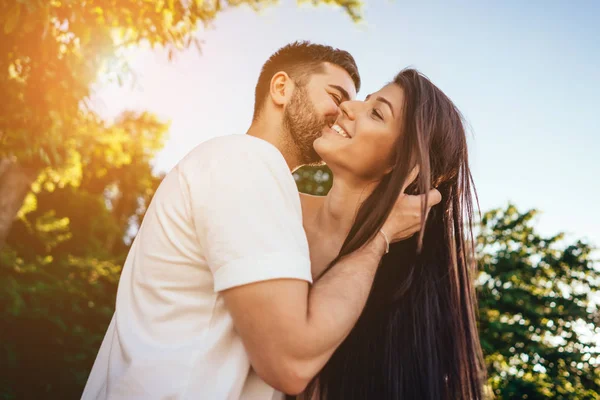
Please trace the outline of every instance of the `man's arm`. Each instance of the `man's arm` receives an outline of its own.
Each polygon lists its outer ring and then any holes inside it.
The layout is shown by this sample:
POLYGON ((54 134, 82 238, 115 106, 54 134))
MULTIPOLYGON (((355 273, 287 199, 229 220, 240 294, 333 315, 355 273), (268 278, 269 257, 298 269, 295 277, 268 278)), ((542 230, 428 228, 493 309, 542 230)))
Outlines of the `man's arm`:
POLYGON ((255 371, 270 385, 286 393, 299 394, 324 365, 351 330, 365 305, 380 260, 385 251, 386 244, 382 236, 379 235, 366 246, 341 260, 312 287, 300 280, 272 280, 233 288, 223 292, 227 308, 232 314, 236 328, 242 338, 255 371))

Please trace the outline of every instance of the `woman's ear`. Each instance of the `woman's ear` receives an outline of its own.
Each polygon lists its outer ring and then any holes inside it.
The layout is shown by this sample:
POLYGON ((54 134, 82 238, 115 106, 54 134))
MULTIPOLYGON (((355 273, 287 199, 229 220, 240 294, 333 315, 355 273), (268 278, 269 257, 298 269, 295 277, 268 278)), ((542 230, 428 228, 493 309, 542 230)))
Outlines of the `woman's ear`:
POLYGON ((275 105, 280 106, 285 106, 290 99, 292 93, 294 89, 294 84, 292 80, 286 72, 281 71, 274 74, 272 78, 270 84, 270 97, 275 105))
POLYGON ((383 177, 391 173, 394 169, 397 162, 397 149, 395 149, 389 157, 388 164, 388 166, 384 171, 383 177))

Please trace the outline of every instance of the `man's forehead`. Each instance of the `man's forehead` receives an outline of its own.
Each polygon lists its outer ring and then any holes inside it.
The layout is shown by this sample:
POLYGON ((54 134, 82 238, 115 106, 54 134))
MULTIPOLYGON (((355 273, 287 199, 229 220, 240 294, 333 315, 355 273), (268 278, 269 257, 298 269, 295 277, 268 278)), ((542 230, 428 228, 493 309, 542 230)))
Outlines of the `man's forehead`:
POLYGON ((350 100, 356 98, 356 88, 353 80, 345 69, 337 65, 329 63, 324 63, 324 68, 323 73, 315 75, 320 84, 327 86, 334 89, 340 88, 347 94, 350 100))

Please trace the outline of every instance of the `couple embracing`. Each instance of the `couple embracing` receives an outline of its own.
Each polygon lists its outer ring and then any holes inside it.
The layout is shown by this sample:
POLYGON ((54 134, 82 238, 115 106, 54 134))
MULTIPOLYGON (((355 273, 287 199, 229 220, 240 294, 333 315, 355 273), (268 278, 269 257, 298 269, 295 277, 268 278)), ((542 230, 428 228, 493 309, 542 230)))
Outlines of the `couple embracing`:
POLYGON ((196 146, 163 180, 150 205, 124 265, 117 292, 116 309, 83 393, 83 399, 275 399, 288 398, 329 400, 346 399, 481 399, 485 376, 476 323, 472 231, 472 180, 469 168, 466 136, 461 114, 449 98, 419 71, 405 68, 378 91, 356 101, 361 82, 355 61, 346 51, 307 42, 297 42, 279 49, 263 66, 256 87, 253 119, 247 133, 218 137, 196 146), (303 165, 325 163, 334 175, 333 185, 326 197, 299 194, 291 172, 303 165))

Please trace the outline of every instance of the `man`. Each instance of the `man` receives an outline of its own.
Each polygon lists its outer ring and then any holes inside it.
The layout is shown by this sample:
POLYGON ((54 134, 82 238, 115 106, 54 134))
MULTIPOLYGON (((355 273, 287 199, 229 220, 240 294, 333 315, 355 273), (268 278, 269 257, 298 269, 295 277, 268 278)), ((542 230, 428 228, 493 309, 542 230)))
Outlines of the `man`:
MULTIPOLYGON (((300 165, 319 161, 311 143, 334 123, 340 102, 355 98, 360 80, 354 60, 347 52, 309 43, 294 43, 279 50, 264 65, 256 87, 254 118, 247 134, 220 137, 201 144, 189 154, 167 175, 155 194, 123 269, 117 296, 116 309, 84 392, 83 399, 270 399, 277 395, 275 388, 287 393, 299 393, 318 372, 355 323, 364 305, 378 264, 387 244, 384 235, 379 235, 369 244, 337 263, 328 273, 312 286, 311 267, 307 240, 303 230, 300 201, 291 172, 300 165)), ((417 230, 418 218, 398 218, 402 214, 420 214, 417 201, 411 210, 399 203, 384 227, 385 232, 395 240, 410 236, 417 230)))

